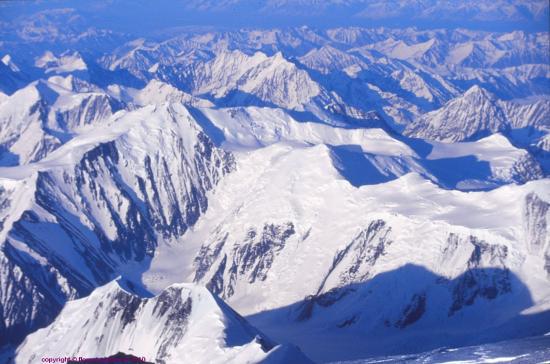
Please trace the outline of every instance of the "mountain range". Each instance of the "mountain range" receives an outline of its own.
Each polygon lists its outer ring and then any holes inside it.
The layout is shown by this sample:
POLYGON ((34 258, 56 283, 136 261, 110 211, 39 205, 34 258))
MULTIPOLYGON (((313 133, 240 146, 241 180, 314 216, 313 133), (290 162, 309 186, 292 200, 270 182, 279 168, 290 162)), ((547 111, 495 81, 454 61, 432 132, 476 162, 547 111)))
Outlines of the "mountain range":
MULTIPOLYGON (((506 340, 519 348, 513 355, 543 346, 550 329, 550 66, 549 33, 522 29, 487 31, 473 27, 450 28, 339 26, 221 27, 167 27, 148 36, 98 22, 94 24, 78 1, 68 9, 61 0, 48 5, 5 2, 6 19, 0 19, 0 326, 0 362, 31 363, 49 358, 104 358, 126 354, 157 363, 253 363, 370 362, 378 357, 396 361, 432 357, 442 361, 456 347, 488 347, 489 357, 503 355, 506 345, 489 344, 506 340)), ((487 21, 543 21, 549 5, 533 1, 461 2, 382 1, 320 1, 209 1, 169 2, 170 8, 216 14, 237 9, 273 14, 351 10, 360 18, 396 18, 412 12, 422 21, 453 15, 487 21)), ((115 12, 125 1, 97 2, 97 12, 115 12)), ((457 355, 471 356, 471 349, 458 349, 457 355)))

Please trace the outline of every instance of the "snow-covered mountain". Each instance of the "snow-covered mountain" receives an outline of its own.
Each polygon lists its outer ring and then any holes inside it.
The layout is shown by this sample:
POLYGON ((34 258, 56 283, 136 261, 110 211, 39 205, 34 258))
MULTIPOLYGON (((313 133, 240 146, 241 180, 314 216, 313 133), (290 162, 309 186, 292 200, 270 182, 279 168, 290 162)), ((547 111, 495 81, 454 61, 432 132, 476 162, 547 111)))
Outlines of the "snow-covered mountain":
POLYGON ((101 64, 111 70, 126 71, 143 80, 158 78, 196 96, 206 96, 219 106, 254 105, 275 106, 295 110, 308 110, 323 121, 341 119, 342 113, 348 119, 382 119, 399 132, 422 114, 437 109, 477 84, 506 99, 521 98, 548 93, 548 75, 547 34, 516 32, 504 34, 475 32, 463 30, 375 30, 359 28, 340 28, 323 31, 300 27, 287 33, 281 30, 257 31, 202 32, 194 31, 160 42, 133 41, 101 59, 101 64), (480 48, 475 57, 462 50, 465 44, 484 43, 493 45, 480 48), (294 91, 299 83, 301 92, 294 91))
POLYGON ((90 126, 102 123, 118 110, 122 108, 121 103, 96 87, 69 75, 65 77, 55 76, 48 79, 35 81, 5 98, 0 105, 0 122, 2 126, 0 134, 0 143, 2 151, 0 155, 1 165, 25 164, 39 160, 68 140, 72 138, 74 134, 90 126))
POLYGON ((215 191, 216 203, 188 236, 187 243, 200 247, 193 261, 182 265, 171 259, 183 248, 160 249, 143 280, 153 289, 172 280, 195 280, 219 294, 241 312, 251 315, 252 322, 276 338, 289 337, 315 360, 350 359, 385 352, 423 349, 422 342, 438 346, 508 337, 539 334, 548 328, 548 293, 547 289, 548 235, 533 237, 529 225, 545 226, 547 219, 547 181, 516 187, 511 186, 480 195, 443 191, 413 173, 388 183, 355 188, 342 178, 333 163, 330 149, 321 145, 303 148, 273 145, 237 161, 237 171, 224 179, 215 191), (534 314, 521 320, 517 315, 526 308, 534 314), (447 333, 437 340, 431 336, 439 329, 447 333), (527 246, 540 246, 532 256, 527 246), (294 171, 281 176, 280 170, 294 171), (515 212, 505 217, 502 211, 515 212))
MULTIPOLYGON (((377 353, 368 348, 343 354, 335 336, 372 339, 373 327, 380 326, 387 352, 408 346, 400 340, 416 340, 422 331, 413 325, 424 315, 424 331, 442 323, 458 331, 436 344, 467 343, 470 333, 464 325, 484 313, 487 339, 539 333, 547 323, 545 317, 519 324, 514 320, 520 309, 544 312, 549 248, 546 227, 548 201, 546 180, 472 195, 443 190, 418 175, 431 176, 420 163, 456 158, 474 150, 496 167, 502 164, 504 151, 495 148, 495 142, 515 153, 505 137, 476 142, 480 146, 435 144, 424 162, 408 145, 377 129, 340 129, 316 123, 296 122, 282 112, 265 109, 196 110, 191 113, 181 106, 164 104, 115 114, 111 123, 77 136, 41 162, 2 170, 4 178, 4 279, 8 289, 3 292, 8 337, 53 320, 65 300, 87 295, 93 287, 120 273, 135 283, 157 291, 174 282, 197 281, 227 300, 246 315, 286 306, 290 308, 251 318, 267 331, 273 328, 272 320, 282 324, 293 341, 320 323, 328 330, 315 329, 317 341, 333 340, 340 359, 377 353), (392 295, 377 280, 388 274, 390 283, 402 273, 422 277, 414 284, 399 287, 395 305, 383 311, 375 306, 355 306, 367 291, 373 305, 392 295), (358 190, 348 172, 358 172, 362 166, 346 165, 354 160, 343 147, 355 144, 370 165, 358 190), (33 315, 14 302, 23 296, 34 303, 33 315), (422 309, 409 314, 406 290, 422 309), (361 321, 365 309, 381 313, 361 321), (435 301, 440 310, 422 311, 435 301), (486 217, 483 221, 467 219, 467 214, 486 217), (206 133, 210 135, 225 151, 215 148, 206 133), (487 314, 499 306, 499 319, 487 314), (525 285, 538 294, 528 298, 525 285), (412 175, 398 168, 417 168, 412 175), (479 206, 479 200, 493 201, 486 206, 479 206), (163 145, 164 149, 155 155, 156 145, 163 145), (514 333, 502 329, 514 324, 514 333), (457 211, 448 211, 451 200, 457 211), (313 255, 318 264, 307 264, 313 255), (54 235, 57 245, 47 244, 54 235), (393 329, 400 334, 391 341, 393 329), (295 172, 279 175, 281 170, 295 172), (353 333, 336 331, 347 328, 353 333), (221 183, 207 196, 216 183, 221 183)), ((331 358, 329 353, 314 351, 307 341, 298 343, 314 358, 331 358)), ((126 348, 114 345, 113 354, 126 348)))
POLYGON ((120 352, 129 353, 136 357, 155 362, 170 363, 190 362, 195 363, 305 363, 311 363, 297 348, 277 345, 247 322, 226 304, 203 287, 187 284, 178 284, 170 286, 157 296, 149 298, 143 298, 123 288, 115 281, 97 289, 87 297, 67 304, 53 323, 29 336, 16 352, 15 363, 35 363, 39 357, 97 358, 110 356, 120 352))
POLYGON ((201 362, 299 363, 355 360, 543 335, 550 330, 550 138, 550 77, 548 32, 529 31, 519 26, 507 31, 421 27, 282 27, 270 28, 176 27, 148 33, 159 13, 165 15, 167 28, 172 20, 162 7, 222 17, 236 9, 291 18, 309 9, 313 18, 327 12, 372 21, 414 13, 414 21, 470 16, 475 21, 537 22, 549 13, 547 4, 511 0, 452 3, 385 1, 220 1, 158 2, 158 13, 148 13, 150 3, 136 2, 134 13, 150 16, 137 36, 99 17, 126 5, 126 0, 95 3, 92 12, 78 0, 68 9, 45 3, 27 4, 29 14, 17 14, 21 5, 10 2, 0 4, 6 15, 0 26, 0 362, 30 363, 45 357, 109 357, 128 354, 158 363, 201 362))
POLYGON ((230 153, 215 148, 211 141, 182 106, 166 104, 161 107, 149 106, 134 112, 115 114, 111 123, 73 139, 41 162, 2 170, 2 273, 3 342, 16 340, 33 328, 55 317, 65 300, 87 294, 97 285, 105 282, 120 274, 136 276, 139 282, 139 273, 147 268, 148 263, 160 241, 169 241, 181 237, 206 209, 208 204, 204 194, 235 166, 230 153), (22 300, 30 306, 16 304, 22 300), (57 243, 50 244, 52 237, 57 243))
POLYGON ((510 133, 514 130, 525 129, 533 129, 532 133, 536 135, 542 135, 534 131, 540 130, 547 131, 550 127, 550 122, 547 117, 550 113, 550 100, 538 100, 532 103, 522 104, 517 102, 500 100, 484 89, 476 85, 471 88, 460 97, 450 101, 440 109, 425 114, 409 126, 406 133, 421 138, 451 142, 462 141, 480 137, 499 132, 506 132, 510 133))
MULTIPOLYGON (((373 260, 362 273, 353 268, 360 257, 342 264, 341 269, 354 271, 351 280, 319 282, 309 278, 290 292, 285 283, 300 280, 286 269, 298 267, 312 255, 325 258, 326 262, 308 270, 316 277, 343 275, 334 269, 333 256, 339 256, 340 241, 354 241, 354 236, 338 239, 325 229, 327 219, 351 234, 365 223, 383 226, 389 231, 422 221, 438 221, 438 215, 425 215, 422 206, 435 204, 434 211, 444 210, 451 192, 445 192, 417 175, 402 176, 411 170, 444 185, 448 177, 430 172, 430 161, 445 163, 477 149, 480 159, 485 159, 498 178, 500 168, 513 168, 523 157, 503 136, 477 142, 478 146, 433 144, 431 153, 423 158, 408 145, 379 129, 349 129, 296 121, 281 111, 257 108, 217 110, 201 109, 190 112, 178 104, 166 103, 115 114, 107 124, 78 135, 40 162, 3 169, 5 208, 3 215, 5 284, 8 288, 4 293, 5 330, 11 338, 52 320, 65 300, 79 297, 116 275, 125 275, 138 286, 142 283, 154 290, 178 281, 194 281, 204 284, 247 314, 290 304, 367 278, 392 269, 373 260), (389 188, 404 191, 405 195, 393 197, 398 201, 412 195, 428 199, 395 206, 420 206, 419 212, 395 210, 382 192, 393 178, 397 186, 389 188), (14 301, 22 296, 33 302, 33 315, 14 301), (371 193, 380 200, 367 203, 378 217, 370 222, 365 207, 371 193), (295 170, 300 173, 276 177, 280 170, 295 170), (363 164, 353 165, 356 159, 349 154, 364 158, 363 164), (317 197, 319 189, 325 190, 326 201, 317 197), (219 183, 213 196, 205 193, 219 183), (318 251, 307 240, 320 242, 318 251), (246 301, 253 303, 252 308, 238 303, 246 301), (363 173, 362 180, 355 179, 354 173, 363 173), (47 244, 53 235, 58 244, 47 244), (21 271, 21 276, 13 276, 8 272, 21 271), (510 163, 501 159, 509 152, 510 163), (209 136, 224 149, 216 148, 209 136), (354 184, 365 186, 356 192, 354 184), (155 152, 157 145, 163 145, 163 150, 155 152), (355 201, 349 206, 340 201, 355 201), (270 280, 270 276, 287 278, 270 280), (277 269, 278 261, 286 262, 277 269)), ((532 227, 514 232, 488 234, 475 231, 477 225, 450 218, 444 230, 437 223, 425 232, 443 253, 455 239, 473 239, 472 250, 496 239, 501 265, 519 274, 523 265, 506 258, 515 241, 533 240, 536 272, 529 277, 545 277, 545 256, 549 256, 546 232, 539 229, 547 214, 544 187, 530 184, 508 193, 518 196, 517 205, 523 207, 520 196, 530 194, 526 217, 522 217, 522 207, 509 220, 501 219, 504 228, 518 224, 532 227), (461 233, 452 233, 454 224, 461 233)), ((452 277, 471 268, 467 252, 449 270, 437 273, 452 277)), ((496 279, 507 287, 515 281, 506 274, 502 278, 490 278, 489 287, 506 296, 507 288, 494 288, 496 279)), ((477 180, 455 181, 466 189, 480 183, 486 189, 489 178, 480 174, 477 180)), ((473 196, 463 209, 472 213, 479 198, 473 196)), ((365 246, 361 250, 372 251, 375 256, 385 255, 385 249, 365 246)), ((431 259, 447 261, 442 254, 416 263, 428 268, 431 259)), ((527 260, 531 253, 527 248, 516 247, 520 256, 527 260)), ((390 238, 408 246, 411 239, 397 236, 390 238)), ((510 307, 502 320, 511 319, 515 311, 510 307)), ((533 307, 544 306, 544 301, 529 302, 533 307)), ((483 214, 505 208, 493 206, 483 214)), ((491 252, 487 258, 490 263, 496 259, 491 252)), ((413 250, 404 256, 419 256, 413 250)), ((507 200, 496 194, 495 201, 507 200)))

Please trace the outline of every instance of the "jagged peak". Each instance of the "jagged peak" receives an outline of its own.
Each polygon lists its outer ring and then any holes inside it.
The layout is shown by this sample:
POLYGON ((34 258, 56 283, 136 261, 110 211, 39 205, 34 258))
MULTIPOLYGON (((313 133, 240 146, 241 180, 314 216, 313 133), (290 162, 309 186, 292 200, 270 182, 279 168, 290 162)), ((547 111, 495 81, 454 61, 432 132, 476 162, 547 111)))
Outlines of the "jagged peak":
POLYGON ((65 51, 57 57, 52 51, 48 50, 35 60, 35 66, 44 69, 46 73, 65 73, 77 71, 84 71, 88 69, 88 66, 78 51, 65 51))
POLYGON ((158 105, 166 103, 182 103, 198 107, 212 107, 213 105, 210 101, 193 96, 175 87, 168 83, 156 79, 152 79, 141 90, 131 89, 114 91, 127 101, 131 101, 137 105, 142 106, 151 104, 158 105))
MULTIPOLYGON (((28 336, 26 341, 17 349, 18 362, 31 364, 36 346, 44 344, 44 338, 48 337, 48 346, 42 348, 42 352, 50 354, 62 351, 71 356, 76 354, 90 356, 109 356, 116 352, 126 352, 169 363, 184 361, 195 362, 211 362, 200 349, 207 347, 209 351, 215 352, 216 359, 223 357, 240 362, 260 362, 262 358, 274 353, 275 343, 266 337, 220 299, 216 297, 205 288, 195 284, 179 283, 169 286, 153 297, 144 297, 131 293, 120 278, 94 290, 90 296, 69 302, 51 325, 28 336), (66 345, 66 337, 74 334, 71 345, 66 345), (154 335, 156 339, 144 341, 149 335, 154 335), (115 335, 103 334, 106 329, 115 335), (149 332, 141 331, 145 326, 149 332)), ((289 356, 303 355, 294 348, 289 356)), ((309 362, 306 357, 300 362, 309 362)), ((288 362, 288 359, 276 362, 288 362)))
POLYGON ((462 95, 465 97, 480 96, 487 99, 494 99, 494 96, 488 91, 479 85, 476 84, 472 86, 462 95))
POLYGON ((274 54, 275 55, 269 56, 264 53, 258 51, 255 55, 256 58, 256 54, 259 53, 263 54, 265 56, 264 60, 261 64, 268 64, 271 66, 275 67, 296 68, 296 66, 285 58, 282 52, 279 51, 274 54))
POLYGON ((248 54, 244 52, 239 49, 229 49, 225 47, 219 50, 216 54, 216 58, 228 59, 249 59, 264 60, 270 58, 266 54, 260 51, 257 51, 252 54, 248 54))
POLYGON ((172 292, 178 292, 183 295, 187 296, 192 295, 214 302, 215 299, 213 294, 205 287, 201 285, 193 283, 174 283, 166 287, 161 291, 156 294, 152 294, 149 292, 121 276, 118 277, 95 289, 89 297, 90 300, 103 300, 105 297, 120 293, 127 295, 138 297, 140 299, 145 301, 152 300, 157 300, 161 295, 172 292))
POLYGON ((427 116, 433 115, 444 112, 450 108, 453 109, 457 107, 464 108, 462 107, 473 108, 478 108, 484 106, 486 110, 494 109, 497 107, 496 103, 497 99, 494 95, 479 85, 473 85, 461 95, 448 101, 448 102, 439 109, 430 112, 424 115, 427 116))
POLYGON ((272 57, 275 59, 284 59, 286 62, 286 60, 282 52, 281 51, 277 51, 272 57))

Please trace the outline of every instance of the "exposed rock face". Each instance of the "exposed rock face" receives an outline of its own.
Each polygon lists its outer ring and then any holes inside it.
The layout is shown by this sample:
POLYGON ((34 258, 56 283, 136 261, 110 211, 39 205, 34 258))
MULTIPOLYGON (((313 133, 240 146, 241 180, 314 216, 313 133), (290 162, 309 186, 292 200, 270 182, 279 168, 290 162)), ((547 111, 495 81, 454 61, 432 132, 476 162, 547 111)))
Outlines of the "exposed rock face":
MULTIPOLYGON (((0 133, 0 161, 2 165, 15 165, 36 162, 44 158, 72 138, 74 134, 89 127, 105 125, 114 113, 124 107, 123 103, 115 99, 95 86, 89 85, 89 89, 69 90, 57 84, 56 80, 48 81, 39 80, 14 93, 0 108, 0 123, 2 127, 0 133)), ((70 75, 65 81, 74 80, 70 75)))
MULTIPOLYGON (((224 175, 234 169, 234 160, 230 153, 217 149, 206 135, 195 125, 185 109, 168 107, 160 111, 165 128, 151 138, 140 140, 139 133, 145 131, 138 121, 132 122, 132 127, 114 140, 102 142, 86 151, 75 161, 63 166, 42 171, 27 181, 35 191, 24 196, 29 202, 28 208, 17 217, 12 214, 11 226, 4 226, 2 233, 5 238, 1 254, 5 271, 1 279, 0 297, 4 314, 2 342, 17 341, 30 331, 51 321, 66 300, 89 294, 94 287, 111 279, 127 266, 138 264, 145 268, 160 241, 177 238, 183 235, 207 209, 206 192, 213 188, 224 175), (150 150, 141 156, 133 154, 134 147, 144 150, 151 144, 164 145, 161 150, 150 150), (15 304, 24 300, 28 305, 15 304)), ((11 206, 7 198, 3 203, 7 210, 11 206)), ((147 117, 155 118, 155 111, 147 117)))
POLYGON ((30 335, 18 349, 15 363, 33 363, 41 357, 88 358, 114 357, 137 358, 141 361, 168 364, 185 362, 206 363, 214 361, 235 360, 239 362, 259 362, 274 355, 282 357, 274 363, 283 363, 294 360, 304 363, 311 362, 295 347, 277 346, 268 338, 252 326, 222 301, 204 288, 190 284, 179 284, 168 287, 156 297, 145 298, 134 295, 121 288, 116 281, 97 289, 89 297, 69 302, 51 325, 30 335), (283 348, 285 354, 277 353, 283 348), (128 356, 120 353, 133 353, 128 356))
POLYGON ((399 321, 395 323, 395 326, 399 328, 404 328, 408 326, 413 324, 420 319, 426 310, 426 298, 425 294, 415 294, 412 298, 410 303, 406 306, 402 313, 402 317, 399 321))
POLYGON ((475 139, 499 132, 507 134, 513 129, 529 128, 538 129, 548 128, 543 119, 550 111, 550 103, 542 101, 532 105, 522 105, 507 101, 499 100, 496 96, 479 86, 473 86, 461 97, 452 100, 439 109, 425 114, 407 128, 406 133, 415 137, 448 142, 455 142, 475 139))
MULTIPOLYGON (((292 222, 279 225, 273 224, 265 224, 259 233, 254 227, 249 229, 242 243, 236 243, 229 252, 224 254, 207 284, 209 289, 225 298, 231 297, 234 293, 236 281, 241 277, 245 277, 248 283, 252 284, 258 280, 262 282, 266 279, 273 262, 279 251, 284 249, 286 241, 296 233, 292 222)), ((228 238, 227 232, 220 240, 215 242, 210 246, 203 246, 195 259, 196 268, 195 281, 200 281, 210 269, 218 258, 228 238)))
POLYGON ((550 203, 541 199, 537 194, 531 193, 525 197, 524 220, 524 226, 526 242, 529 250, 538 255, 544 258, 545 265, 544 267, 550 276, 550 240, 548 230, 548 221, 550 217, 550 203))

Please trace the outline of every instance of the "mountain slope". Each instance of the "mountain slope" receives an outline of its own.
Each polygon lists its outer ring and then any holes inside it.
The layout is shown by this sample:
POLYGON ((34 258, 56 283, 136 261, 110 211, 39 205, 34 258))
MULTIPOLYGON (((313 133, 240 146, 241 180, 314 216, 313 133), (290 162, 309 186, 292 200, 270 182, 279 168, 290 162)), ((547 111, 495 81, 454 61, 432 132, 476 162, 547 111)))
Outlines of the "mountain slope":
POLYGON ((143 280, 148 287, 156 291, 172 281, 191 280, 204 284, 250 318, 255 325, 279 339, 286 337, 300 344, 308 356, 318 360, 350 359, 385 352, 414 351, 458 342, 465 344, 541 333, 549 325, 548 256, 548 231, 529 226, 546 226, 548 217, 548 181, 535 181, 522 186, 507 186, 488 192, 465 193, 443 190, 412 173, 387 183, 354 187, 344 180, 333 164, 330 148, 322 145, 303 146, 276 144, 250 153, 235 152, 238 169, 224 179, 213 192, 210 209, 186 236, 185 245, 160 248, 143 280), (435 341, 432 334, 442 329, 449 334, 435 341), (533 314, 520 319, 523 309, 533 314), (186 254, 188 258, 183 263, 177 258, 186 254), (194 258, 188 257, 192 246, 195 252, 194 258), (535 229, 542 235, 532 236, 535 229))
POLYGON ((324 144, 329 146, 334 164, 341 174, 355 185, 374 184, 388 181, 410 172, 416 172, 445 188, 454 188, 463 190, 478 189, 489 189, 509 182, 522 183, 543 177, 543 172, 539 164, 528 151, 513 146, 507 138, 501 135, 493 135, 475 142, 469 142, 449 144, 434 142, 419 143, 415 140, 395 138, 392 134, 378 128, 339 128, 312 122, 297 121, 281 110, 268 108, 246 107, 248 108, 199 109, 204 116, 223 136, 218 136, 224 147, 230 149, 259 148, 279 143, 290 143, 300 145, 315 145, 324 144))
POLYGON ((115 281, 97 289, 88 297, 68 303, 51 325, 30 335, 18 349, 15 363, 34 363, 39 357, 50 357, 91 358, 104 357, 123 352, 154 362, 171 363, 191 362, 196 363, 283 363, 294 362, 307 363, 311 362, 296 348, 288 348, 277 346, 224 303, 204 288, 188 284, 171 285, 156 297, 142 298, 121 288, 115 281))
POLYGON ((11 165, 24 164, 40 160, 71 138, 76 133, 90 127, 93 124, 97 125, 105 121, 123 106, 120 103, 101 90, 83 81, 76 79, 72 75, 65 78, 55 77, 51 78, 47 81, 39 80, 19 90, 4 100, 0 105, 0 124, 2 128, 0 134, 0 160, 4 166, 11 165))
POLYGON ((19 340, 28 332, 51 321, 66 300, 89 294, 94 287, 105 282, 122 273, 139 285, 140 273, 145 270, 158 244, 178 238, 188 230, 206 210, 208 205, 205 195, 223 176, 235 167, 231 154, 217 149, 197 125, 183 106, 165 104, 161 107, 150 106, 133 112, 118 114, 109 128, 100 128, 71 140, 40 163, 2 169, 2 242, 0 256, 3 262, 2 267, 0 297, 2 301, 3 317, 2 343, 19 340), (22 301, 28 305, 18 305, 22 301))
POLYGON ((406 134, 421 138, 450 142, 454 142, 472 139, 498 132, 508 132, 514 129, 545 129, 549 127, 548 119, 550 104, 546 101, 540 101, 534 104, 523 105, 496 99, 493 95, 478 86, 473 86, 462 96, 450 101, 440 109, 424 115, 408 127, 406 134))

